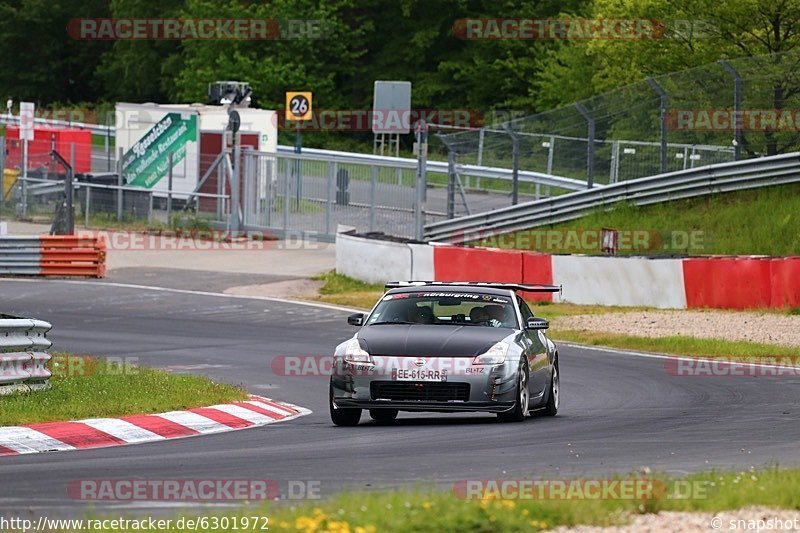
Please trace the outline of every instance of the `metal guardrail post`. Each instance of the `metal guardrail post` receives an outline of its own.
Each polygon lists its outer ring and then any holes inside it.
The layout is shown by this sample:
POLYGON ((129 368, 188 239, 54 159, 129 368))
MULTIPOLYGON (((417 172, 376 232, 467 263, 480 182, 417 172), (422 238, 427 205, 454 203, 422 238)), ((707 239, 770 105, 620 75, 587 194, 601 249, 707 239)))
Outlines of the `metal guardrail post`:
POLYGON ((579 102, 574 104, 576 109, 587 122, 587 188, 592 188, 594 179, 595 141, 595 122, 583 104, 579 102))
POLYGON ((668 103, 668 94, 658 82, 653 77, 648 77, 647 82, 659 96, 660 100, 660 172, 663 173, 667 171, 667 145, 668 137, 667 125, 668 103))
POLYGON ((734 121, 734 157, 737 161, 741 159, 742 135, 742 122, 737 118, 741 116, 741 105, 742 79, 739 73, 731 64, 721 59, 718 63, 733 77, 734 83, 733 103, 735 120, 734 121))

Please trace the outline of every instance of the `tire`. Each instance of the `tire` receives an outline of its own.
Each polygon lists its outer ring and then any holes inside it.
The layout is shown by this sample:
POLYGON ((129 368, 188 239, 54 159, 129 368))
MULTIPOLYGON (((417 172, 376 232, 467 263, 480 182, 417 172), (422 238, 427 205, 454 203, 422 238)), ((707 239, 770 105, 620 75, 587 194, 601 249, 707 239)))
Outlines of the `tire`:
POLYGON ((333 399, 333 390, 330 386, 329 393, 329 406, 330 416, 333 423, 338 426, 357 426, 360 420, 362 410, 357 408, 334 408, 333 399))
POLYGON ((542 412, 543 415, 548 416, 556 416, 560 403, 560 376, 557 358, 554 363, 553 374, 550 384, 549 397, 546 405, 542 412))
POLYGON ((392 422, 397 418, 398 414, 398 409, 370 409, 369 414, 372 419, 378 422, 384 423, 388 423, 392 422))
POLYGON ((503 423, 514 422, 519 422, 523 421, 528 413, 530 405, 530 395, 527 387, 529 375, 525 367, 521 365, 518 371, 517 377, 516 400, 514 408, 509 411, 498 413, 498 420, 503 423))

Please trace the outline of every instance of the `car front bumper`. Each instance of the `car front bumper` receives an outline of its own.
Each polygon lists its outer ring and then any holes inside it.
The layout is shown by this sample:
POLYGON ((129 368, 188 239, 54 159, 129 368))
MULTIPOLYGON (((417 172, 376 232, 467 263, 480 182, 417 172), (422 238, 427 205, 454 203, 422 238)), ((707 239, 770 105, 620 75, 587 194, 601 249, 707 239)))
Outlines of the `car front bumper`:
POLYGON ((438 358, 432 367, 451 369, 445 379, 424 381, 411 379, 398 379, 394 368, 411 368, 416 357, 393 357, 391 365, 349 364, 338 356, 334 362, 331 381, 332 400, 335 408, 396 409, 403 411, 460 412, 478 411, 489 412, 504 412, 513 408, 517 398, 516 390, 518 362, 512 362, 496 365, 472 365, 463 361, 454 363, 438 358))

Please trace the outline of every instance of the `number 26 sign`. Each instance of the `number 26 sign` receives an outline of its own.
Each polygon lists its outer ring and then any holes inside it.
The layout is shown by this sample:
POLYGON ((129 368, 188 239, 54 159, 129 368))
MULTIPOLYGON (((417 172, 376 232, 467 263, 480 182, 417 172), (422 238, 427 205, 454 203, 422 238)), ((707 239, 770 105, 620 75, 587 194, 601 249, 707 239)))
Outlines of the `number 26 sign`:
POLYGON ((310 120, 312 116, 312 92, 286 92, 286 120, 290 120, 301 121, 310 120))

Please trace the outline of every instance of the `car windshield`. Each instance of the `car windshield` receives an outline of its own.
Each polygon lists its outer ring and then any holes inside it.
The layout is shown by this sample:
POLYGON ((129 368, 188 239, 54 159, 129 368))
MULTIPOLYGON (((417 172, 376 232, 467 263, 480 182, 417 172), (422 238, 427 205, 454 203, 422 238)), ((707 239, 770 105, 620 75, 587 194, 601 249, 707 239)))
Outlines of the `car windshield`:
POLYGON ((511 298, 505 296, 490 294, 468 293, 412 292, 389 294, 385 295, 367 320, 367 325, 376 326, 391 324, 409 324, 452 325, 507 328, 517 328, 517 319, 511 298))

